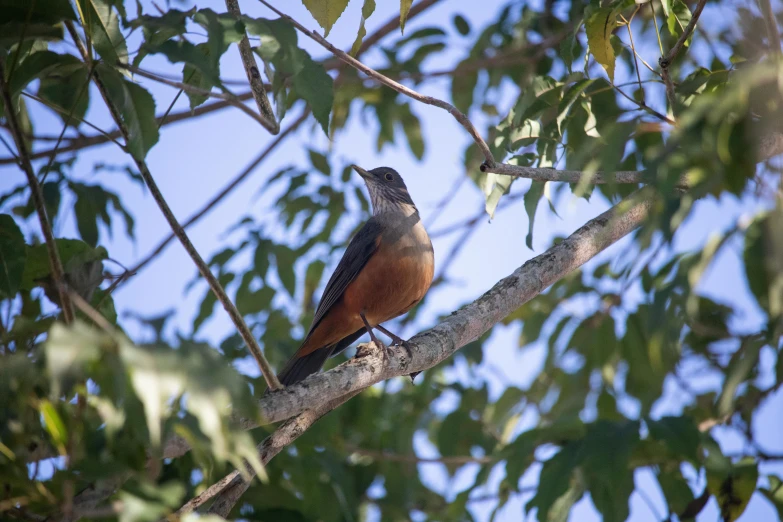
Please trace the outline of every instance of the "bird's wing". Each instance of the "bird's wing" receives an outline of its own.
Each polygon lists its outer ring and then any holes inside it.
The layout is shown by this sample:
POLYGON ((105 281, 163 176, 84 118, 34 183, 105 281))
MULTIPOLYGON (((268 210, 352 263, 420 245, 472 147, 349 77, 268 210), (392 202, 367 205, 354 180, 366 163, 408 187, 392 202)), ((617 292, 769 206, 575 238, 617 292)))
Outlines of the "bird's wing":
POLYGON ((308 336, 313 332, 322 319, 331 308, 343 295, 347 287, 358 275, 378 249, 381 236, 381 226, 376 219, 370 218, 351 240, 343 256, 327 284, 315 314, 308 336))

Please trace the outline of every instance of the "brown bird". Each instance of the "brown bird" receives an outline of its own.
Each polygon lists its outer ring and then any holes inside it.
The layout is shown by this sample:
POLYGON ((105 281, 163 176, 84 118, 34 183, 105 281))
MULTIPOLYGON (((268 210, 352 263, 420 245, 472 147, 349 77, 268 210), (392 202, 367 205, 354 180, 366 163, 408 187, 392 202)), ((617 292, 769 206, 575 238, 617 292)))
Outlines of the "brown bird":
POLYGON ((342 258, 327 284, 308 333, 300 347, 277 377, 284 386, 294 384, 319 371, 328 357, 335 355, 350 345, 366 331, 374 342, 378 342, 372 330, 376 328, 389 336, 398 345, 404 345, 404 341, 384 328, 382 323, 406 313, 422 299, 432 283, 434 272, 434 257, 432 245, 415 206, 401 177, 394 169, 382 167, 367 171, 353 164, 353 169, 362 176, 368 188, 373 208, 373 215, 351 240, 342 258))

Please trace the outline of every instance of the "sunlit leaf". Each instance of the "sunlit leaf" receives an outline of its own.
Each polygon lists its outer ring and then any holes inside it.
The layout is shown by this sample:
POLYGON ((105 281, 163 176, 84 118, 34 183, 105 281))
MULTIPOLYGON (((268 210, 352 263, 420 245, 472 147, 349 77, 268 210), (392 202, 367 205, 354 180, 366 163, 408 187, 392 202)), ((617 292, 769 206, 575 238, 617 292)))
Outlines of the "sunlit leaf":
POLYGON ((301 0, 313 17, 324 30, 327 37, 332 27, 342 14, 348 4, 348 0, 301 0))
POLYGON ((595 60, 604 67, 611 82, 614 82, 615 58, 615 53, 611 44, 610 38, 617 24, 616 18, 616 14, 613 8, 605 7, 592 11, 587 17, 585 23, 585 29, 590 53, 594 56, 595 60))

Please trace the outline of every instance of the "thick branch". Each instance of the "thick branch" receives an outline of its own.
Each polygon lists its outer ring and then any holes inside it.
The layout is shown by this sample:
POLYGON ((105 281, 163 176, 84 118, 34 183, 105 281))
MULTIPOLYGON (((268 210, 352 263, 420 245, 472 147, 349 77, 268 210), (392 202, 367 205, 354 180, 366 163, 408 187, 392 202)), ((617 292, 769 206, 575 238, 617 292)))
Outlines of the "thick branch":
POLYGON ((64 290, 64 269, 57 249, 53 232, 46 211, 44 196, 40 185, 35 175, 22 131, 15 113, 9 86, 5 79, 5 58, 0 54, 0 87, 5 108, 5 115, 18 150, 20 165, 26 176, 31 189, 32 197, 42 232, 45 241, 54 283, 57 288, 64 321, 68 324, 73 321, 74 314, 71 302, 67 294, 64 290))
MULTIPOLYGON (((247 35, 244 33, 238 47, 241 59, 251 87, 251 91, 259 109, 259 112, 265 122, 264 125, 270 133, 275 135, 279 133, 280 128, 266 94, 262 78, 256 63, 247 35)), ((235 18, 240 19, 242 15, 238 4, 238 0, 226 0, 226 5, 228 10, 235 18)))
MULTIPOLYGON (((196 265, 199 271, 227 312, 257 362, 268 385, 273 390, 281 387, 276 375, 262 353, 256 340, 243 318, 192 243, 172 212, 159 189, 144 160, 133 157, 136 165, 149 190, 172 229, 196 265)), ((117 108, 109 97, 99 75, 94 71, 93 78, 119 130, 128 143, 129 135, 117 108)), ((66 22, 66 26, 85 61, 89 59, 89 55, 72 22, 66 22)))
MULTIPOLYGON (((652 189, 644 188, 633 193, 614 207, 590 221, 566 239, 540 255, 530 260, 475 301, 455 312, 440 324, 413 337, 409 342, 413 355, 410 361, 404 351, 398 351, 388 356, 388 364, 384 365, 382 355, 372 355, 352 359, 327 372, 313 375, 301 383, 269 394, 259 401, 260 414, 269 423, 285 420, 325 401, 331 401, 352 392, 359 391, 384 380, 431 368, 453 355, 457 350, 476 339, 504 318, 557 281, 638 227, 646 218, 654 197, 652 189)), ((163 453, 163 458, 175 458, 190 450, 187 442, 180 438, 168 440, 163 453)), ((243 427, 250 429, 257 426, 254 421, 242 421, 243 427)))
POLYGON ((442 100, 419 93, 377 72, 334 46, 316 32, 307 30, 304 26, 289 16, 281 12, 264 0, 258 0, 280 16, 288 21, 303 33, 331 52, 342 61, 401 94, 405 95, 420 102, 438 107, 447 111, 466 129, 478 146, 485 158, 486 163, 491 166, 495 166, 495 160, 487 144, 465 114, 452 105, 442 100))

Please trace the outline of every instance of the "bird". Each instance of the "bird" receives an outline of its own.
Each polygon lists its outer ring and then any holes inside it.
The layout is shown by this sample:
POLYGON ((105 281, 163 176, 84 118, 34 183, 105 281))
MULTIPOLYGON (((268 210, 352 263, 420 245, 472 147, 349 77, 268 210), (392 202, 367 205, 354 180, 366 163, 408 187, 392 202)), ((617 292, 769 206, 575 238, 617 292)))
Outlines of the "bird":
POLYGON ((377 329, 391 338, 395 345, 407 347, 406 342, 383 327, 382 323, 406 313, 419 303, 429 289, 434 275, 434 250, 416 207, 400 174, 390 167, 379 167, 368 171, 356 165, 351 166, 363 179, 369 192, 373 214, 352 238, 336 268, 327 283, 308 332, 301 345, 277 376, 283 386, 290 386, 321 370, 327 358, 341 352, 366 332, 377 345, 386 346, 379 342, 373 331, 377 329))

